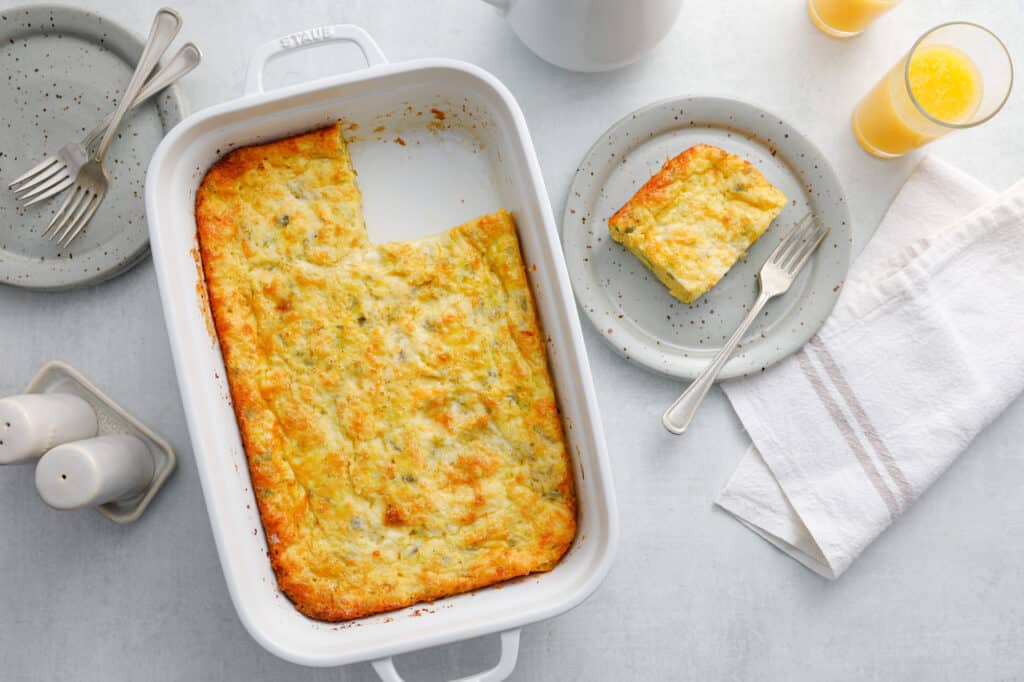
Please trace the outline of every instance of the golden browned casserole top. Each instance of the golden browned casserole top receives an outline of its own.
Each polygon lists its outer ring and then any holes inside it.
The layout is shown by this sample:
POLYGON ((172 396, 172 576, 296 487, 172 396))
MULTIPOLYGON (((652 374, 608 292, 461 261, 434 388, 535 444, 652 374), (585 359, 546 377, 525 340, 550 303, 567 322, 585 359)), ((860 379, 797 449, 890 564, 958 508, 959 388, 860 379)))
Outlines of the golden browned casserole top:
POLYGON ((366 240, 354 175, 337 126, 296 138, 234 152, 212 168, 197 194, 197 223, 210 300, 272 560, 282 590, 304 614, 327 620, 347 619, 453 594, 554 566, 575 535, 575 501, 571 474, 543 343, 511 216, 502 210, 424 240, 372 246, 366 240))

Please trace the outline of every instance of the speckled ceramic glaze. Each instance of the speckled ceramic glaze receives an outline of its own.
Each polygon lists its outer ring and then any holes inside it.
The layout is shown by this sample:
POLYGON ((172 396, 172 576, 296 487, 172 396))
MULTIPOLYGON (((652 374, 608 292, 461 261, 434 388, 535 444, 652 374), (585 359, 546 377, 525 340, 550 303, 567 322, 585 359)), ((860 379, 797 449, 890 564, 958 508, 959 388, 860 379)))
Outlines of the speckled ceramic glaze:
POLYGON ((115 107, 118 98, 129 80, 144 41, 102 16, 69 7, 36 6, 0 10, 0 74, 4 95, 0 100, 0 283, 37 289, 61 289, 97 283, 126 271, 148 253, 148 238, 143 199, 143 186, 149 158, 163 136, 184 114, 184 102, 174 86, 128 114, 105 160, 111 181, 109 194, 84 232, 66 249, 40 237, 65 195, 23 209, 7 187, 9 182, 70 141, 78 140, 115 107))
POLYGON ((780 118, 744 102, 721 98, 693 97, 664 101, 636 111, 613 125, 585 155, 570 189, 562 229, 563 246, 575 294, 581 306, 604 338, 624 357, 660 373, 690 379, 697 376, 739 324, 757 295, 756 273, 787 230, 810 209, 832 230, 787 294, 770 302, 719 377, 724 379, 757 372, 800 348, 821 325, 832 309, 849 266, 852 234, 850 215, 838 178, 815 146, 780 118), (750 161, 791 200, 786 208, 757 243, 709 293, 690 306, 677 301, 643 264, 608 235, 607 219, 672 156, 697 143, 713 144, 750 161))

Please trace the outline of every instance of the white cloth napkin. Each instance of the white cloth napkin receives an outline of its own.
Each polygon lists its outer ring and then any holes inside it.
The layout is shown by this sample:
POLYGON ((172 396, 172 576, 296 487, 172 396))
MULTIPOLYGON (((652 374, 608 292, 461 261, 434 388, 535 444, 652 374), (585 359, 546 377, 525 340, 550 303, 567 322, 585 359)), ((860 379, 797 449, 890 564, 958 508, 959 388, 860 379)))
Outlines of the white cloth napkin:
POLYGON ((758 534, 818 574, 834 579, 843 573, 864 548, 913 503, 968 445, 1024 388, 1024 216, 1024 180, 998 196, 968 176, 937 160, 929 157, 920 164, 892 204, 876 234, 851 269, 836 308, 820 331, 801 351, 759 375, 722 384, 753 442, 716 503, 758 534))

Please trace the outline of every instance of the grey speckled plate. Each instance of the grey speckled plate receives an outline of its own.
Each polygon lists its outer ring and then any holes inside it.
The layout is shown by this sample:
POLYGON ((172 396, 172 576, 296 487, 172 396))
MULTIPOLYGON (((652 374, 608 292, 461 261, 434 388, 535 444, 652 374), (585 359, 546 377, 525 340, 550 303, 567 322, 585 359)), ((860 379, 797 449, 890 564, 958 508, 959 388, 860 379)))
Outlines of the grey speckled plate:
POLYGON ((580 305, 602 335, 623 357, 663 374, 690 379, 696 377, 738 325, 757 295, 756 273, 786 230, 810 210, 833 229, 787 294, 770 302, 719 377, 724 379, 757 372, 800 348, 824 322, 836 301, 850 262, 852 229, 849 210, 838 178, 816 147, 782 119, 749 104, 725 98, 687 97, 656 103, 632 113, 613 125, 593 146, 583 160, 571 186, 563 221, 562 240, 573 288, 580 305), (670 296, 667 289, 632 254, 609 238, 607 220, 667 159, 698 143, 713 144, 750 161, 791 200, 788 206, 743 259, 707 294, 689 307, 670 296))
POLYGON ((33 6, 0 10, 0 82, 4 91, 0 101, 0 283, 36 289, 63 289, 101 282, 130 268, 148 253, 148 234, 142 190, 149 159, 162 137, 184 115, 184 102, 174 86, 129 114, 106 158, 111 180, 110 191, 90 225, 66 250, 40 236, 63 199, 63 194, 23 210, 7 187, 8 183, 71 140, 78 140, 111 110, 127 84, 144 41, 108 19, 83 10, 59 6, 33 6))

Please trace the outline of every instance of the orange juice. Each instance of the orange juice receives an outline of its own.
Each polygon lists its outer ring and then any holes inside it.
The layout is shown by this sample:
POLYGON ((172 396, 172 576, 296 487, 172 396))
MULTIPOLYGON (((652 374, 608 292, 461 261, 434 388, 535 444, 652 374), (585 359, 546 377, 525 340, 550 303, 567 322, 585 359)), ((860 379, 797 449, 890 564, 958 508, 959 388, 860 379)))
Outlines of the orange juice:
POLYGON ((904 154, 945 134, 954 127, 968 123, 977 110, 982 99, 983 81, 978 67, 963 51, 948 45, 934 44, 916 48, 910 56, 909 69, 906 56, 861 100, 854 111, 853 126, 856 137, 865 149, 876 156, 890 158, 904 154))
POLYGON ((836 37, 849 37, 860 33, 876 18, 896 5, 901 0, 808 0, 808 11, 811 19, 818 28, 827 34, 836 37))

